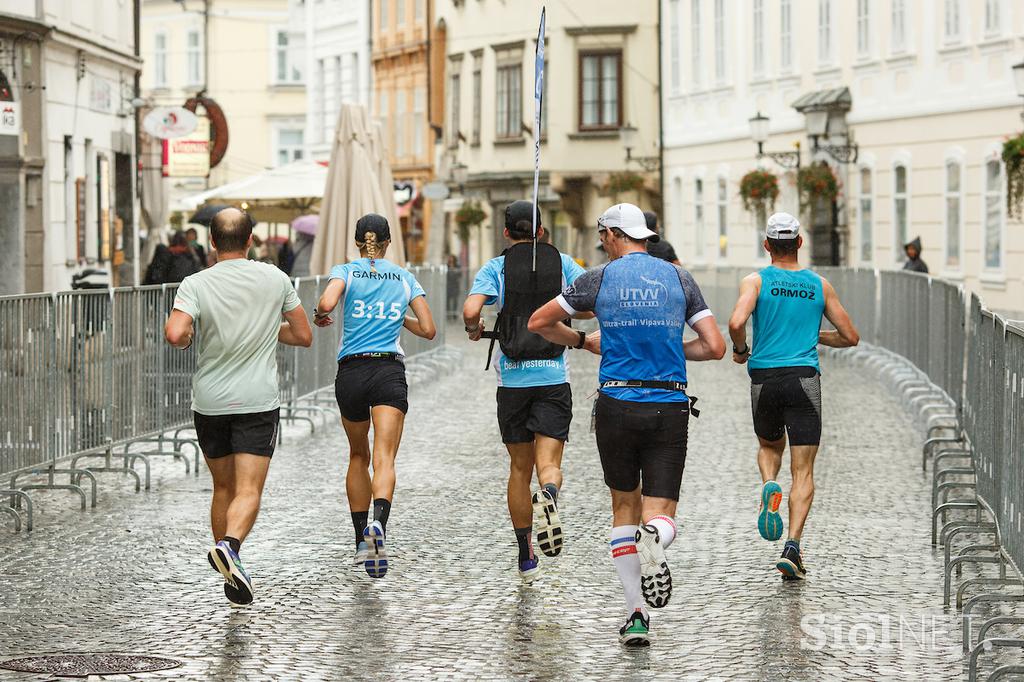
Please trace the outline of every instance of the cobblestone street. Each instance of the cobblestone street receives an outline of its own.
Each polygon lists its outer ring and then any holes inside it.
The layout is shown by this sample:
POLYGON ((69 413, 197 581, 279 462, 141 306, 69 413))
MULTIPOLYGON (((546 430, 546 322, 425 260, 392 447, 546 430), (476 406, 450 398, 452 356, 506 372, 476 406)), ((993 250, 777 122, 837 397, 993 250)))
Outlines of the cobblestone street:
MULTIPOLYGON (((137 679, 225 680, 486 679, 958 679, 963 675, 957 619, 942 612, 942 563, 929 544, 929 487, 920 470, 920 438, 905 412, 880 384, 853 366, 826 362, 822 379, 826 429, 816 468, 817 494, 803 543, 809 581, 783 584, 773 565, 783 545, 760 540, 754 520, 758 479, 745 371, 728 361, 691 365, 690 388, 700 399, 701 417, 690 424, 690 447, 678 516, 680 536, 668 552, 676 589, 670 606, 652 613, 653 644, 649 650, 627 651, 616 642, 624 600, 608 551, 609 503, 589 425, 597 358, 572 355, 575 419, 565 458, 565 489, 560 499, 567 543, 560 558, 543 560, 544 575, 531 587, 520 586, 505 498, 507 460, 494 418, 494 372, 482 372, 486 346, 461 344, 464 361, 451 376, 413 389, 398 465, 398 485, 388 533, 394 562, 387 578, 375 582, 351 564, 352 532, 343 488, 347 446, 339 425, 333 421, 310 437, 304 424, 289 425, 272 465, 260 518, 242 553, 255 583, 256 603, 248 609, 230 609, 222 594, 221 579, 207 564, 210 475, 185 476, 182 465, 163 458, 154 465, 153 491, 135 495, 126 478, 101 473, 99 507, 83 514, 64 492, 39 492, 36 529, 30 533, 0 532, 0 657, 56 652, 124 652, 165 656, 182 661, 182 667, 137 679)), ((47 679, 0 670, 0 680, 47 679)), ((788 472, 779 481, 788 492, 788 472)))

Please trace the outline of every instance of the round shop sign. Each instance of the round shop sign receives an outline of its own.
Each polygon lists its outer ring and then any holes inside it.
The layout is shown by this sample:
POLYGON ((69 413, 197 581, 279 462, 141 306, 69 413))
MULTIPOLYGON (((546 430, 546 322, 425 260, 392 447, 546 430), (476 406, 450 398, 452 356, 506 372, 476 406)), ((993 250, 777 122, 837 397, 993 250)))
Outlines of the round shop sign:
POLYGON ((400 206, 402 206, 412 201, 416 195, 415 184, 405 181, 395 181, 393 185, 394 202, 400 206))
POLYGON ((193 112, 181 107, 158 107, 148 112, 143 121, 143 127, 146 132, 155 137, 162 139, 171 139, 180 137, 190 134, 196 129, 198 122, 197 116, 193 112))

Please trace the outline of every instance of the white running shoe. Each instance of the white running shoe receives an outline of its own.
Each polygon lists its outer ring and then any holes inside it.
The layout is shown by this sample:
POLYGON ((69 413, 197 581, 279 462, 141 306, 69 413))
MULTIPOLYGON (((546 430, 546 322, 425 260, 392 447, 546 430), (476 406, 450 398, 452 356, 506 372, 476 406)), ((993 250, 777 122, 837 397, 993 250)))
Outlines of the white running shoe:
POLYGON ((562 529, 556 503, 548 490, 542 488, 533 494, 532 500, 533 508, 533 517, 538 545, 542 553, 549 557, 558 556, 562 548, 563 540, 562 529))
POLYGON ((672 591, 671 575, 657 529, 653 525, 640 525, 636 535, 636 546, 641 565, 641 585, 642 593, 647 604, 653 608, 662 608, 669 602, 672 591))
POLYGON ((367 554, 363 563, 364 568, 370 577, 381 578, 386 575, 389 565, 385 544, 385 535, 382 525, 379 521, 372 521, 363 532, 364 539, 367 544, 367 554))

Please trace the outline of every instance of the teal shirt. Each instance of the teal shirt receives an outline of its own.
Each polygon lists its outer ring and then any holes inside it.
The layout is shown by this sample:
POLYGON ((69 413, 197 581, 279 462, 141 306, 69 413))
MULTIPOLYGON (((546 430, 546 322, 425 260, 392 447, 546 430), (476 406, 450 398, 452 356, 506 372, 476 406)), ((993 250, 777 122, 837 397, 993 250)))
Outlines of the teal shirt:
POLYGON ((808 269, 790 271, 768 266, 760 271, 761 287, 753 314, 753 333, 752 352, 747 364, 749 369, 760 369, 810 366, 820 370, 817 347, 820 327, 825 305, 821 276, 808 269))

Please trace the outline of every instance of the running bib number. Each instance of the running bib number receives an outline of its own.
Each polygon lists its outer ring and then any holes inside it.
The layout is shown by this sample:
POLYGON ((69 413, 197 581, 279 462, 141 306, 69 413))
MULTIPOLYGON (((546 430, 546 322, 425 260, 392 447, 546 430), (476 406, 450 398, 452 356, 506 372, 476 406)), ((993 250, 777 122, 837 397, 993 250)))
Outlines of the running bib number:
POLYGON ((387 311, 384 302, 370 303, 360 299, 356 299, 353 303, 354 308, 351 314, 353 318, 388 319, 394 321, 401 319, 403 312, 401 304, 397 303, 392 303, 387 311))

